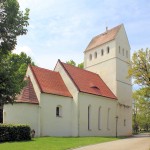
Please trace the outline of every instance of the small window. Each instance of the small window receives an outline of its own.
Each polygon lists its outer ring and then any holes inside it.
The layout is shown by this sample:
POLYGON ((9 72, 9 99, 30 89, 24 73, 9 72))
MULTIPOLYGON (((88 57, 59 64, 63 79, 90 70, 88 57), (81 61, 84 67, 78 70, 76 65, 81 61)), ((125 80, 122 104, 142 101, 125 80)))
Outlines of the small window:
POLYGON ((101 130, 101 107, 99 107, 98 114, 98 129, 101 130))
POLYGON ((122 50, 123 52, 123 57, 124 55, 124 49, 122 50))
POLYGON ((124 119, 124 126, 126 126, 126 119, 124 119))
POLYGON ((89 60, 92 60, 92 54, 89 55, 89 60))
POLYGON ((110 108, 108 108, 107 117, 107 130, 111 129, 110 128, 110 108))
POLYGON ((110 51, 109 45, 107 48, 107 53, 111 52, 110 51))
POLYGON ((105 55, 104 54, 104 50, 102 48, 101 52, 101 56, 105 55))
POLYGON ((56 109, 56 117, 62 117, 62 106, 57 106, 56 109))
POLYGON ((91 130, 91 105, 89 105, 88 108, 88 130, 91 130))
POLYGON ((97 52, 95 52, 94 55, 95 58, 97 58, 97 52))
POLYGON ((119 55, 120 53, 120 45, 119 47, 119 55))
POLYGON ((126 51, 126 56, 128 59, 128 51, 126 51))

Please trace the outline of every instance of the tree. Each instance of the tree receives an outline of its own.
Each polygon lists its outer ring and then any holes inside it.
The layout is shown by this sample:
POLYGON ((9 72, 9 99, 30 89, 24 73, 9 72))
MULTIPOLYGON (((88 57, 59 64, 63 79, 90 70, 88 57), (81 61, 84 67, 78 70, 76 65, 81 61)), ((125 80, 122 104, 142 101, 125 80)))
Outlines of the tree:
POLYGON ((14 100, 16 95, 20 93, 21 90, 25 84, 25 82, 23 82, 23 76, 24 78, 26 68, 28 63, 32 63, 31 58, 27 57, 27 55, 23 53, 20 55, 15 54, 11 54, 11 52, 15 47, 17 43, 17 37, 21 35, 23 35, 27 33, 27 26, 30 24, 28 23, 29 17, 29 9, 26 9, 24 14, 23 12, 19 10, 19 4, 17 0, 0 0, 0 106, 3 106, 3 104, 8 103, 13 103, 14 100))
POLYGON ((145 94, 142 93, 145 92, 143 89, 138 89, 140 90, 134 91, 133 96, 134 102, 134 106, 133 113, 134 111, 133 118, 133 126, 134 130, 137 130, 138 128, 143 129, 147 131, 149 130, 150 126, 150 101, 146 96, 145 98, 145 94))
MULTIPOLYGON (((150 49, 147 48, 145 51, 142 49, 137 52, 136 52, 133 54, 130 68, 128 72, 130 77, 132 76, 133 80, 134 78, 134 83, 139 85, 143 87, 148 90, 150 90, 150 49)), ((145 93, 149 95, 146 95, 150 97, 149 93, 145 93)))
POLYGON ((78 63, 78 67, 82 69, 84 68, 84 63, 80 63, 79 65, 78 63))
POLYGON ((135 102, 134 107, 135 107, 134 110, 133 121, 135 129, 136 128, 138 127, 148 130, 150 126, 150 51, 148 48, 145 50, 141 49, 133 54, 130 68, 128 72, 129 73, 129 77, 132 77, 134 80, 134 84, 138 84, 139 85, 139 89, 135 91, 134 90, 133 97, 135 102))
POLYGON ((27 28, 25 28, 29 25, 28 21, 29 17, 29 9, 26 9, 24 15, 23 12, 19 10, 19 4, 17 0, 0 0, 0 56, 2 56, 2 54, 5 54, 14 49, 16 44, 17 44, 17 36, 22 35, 27 33, 27 28))
POLYGON ((16 54, 9 53, 8 55, 5 55, 5 59, 4 57, 0 64, 0 105, 2 106, 6 103, 13 103, 15 99, 16 95, 18 95, 23 87, 24 87, 26 83, 24 80, 25 75, 28 65, 30 64, 34 65, 34 63, 29 56, 22 52, 20 55, 16 54))
POLYGON ((71 65, 76 66, 76 63, 72 60, 67 61, 66 63, 71 65))
POLYGON ((75 61, 71 60, 67 61, 66 63, 71 65, 76 66, 82 69, 84 68, 84 63, 79 63, 81 64, 76 65, 75 61))

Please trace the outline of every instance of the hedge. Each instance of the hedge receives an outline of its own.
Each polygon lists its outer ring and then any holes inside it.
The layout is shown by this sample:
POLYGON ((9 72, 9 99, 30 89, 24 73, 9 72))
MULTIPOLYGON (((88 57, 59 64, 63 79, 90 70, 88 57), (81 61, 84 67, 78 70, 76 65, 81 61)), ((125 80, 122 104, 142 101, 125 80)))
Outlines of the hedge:
POLYGON ((0 124, 0 142, 11 141, 20 141, 31 140, 31 138, 30 134, 31 130, 29 126, 27 125, 22 125, 6 124, 0 124))

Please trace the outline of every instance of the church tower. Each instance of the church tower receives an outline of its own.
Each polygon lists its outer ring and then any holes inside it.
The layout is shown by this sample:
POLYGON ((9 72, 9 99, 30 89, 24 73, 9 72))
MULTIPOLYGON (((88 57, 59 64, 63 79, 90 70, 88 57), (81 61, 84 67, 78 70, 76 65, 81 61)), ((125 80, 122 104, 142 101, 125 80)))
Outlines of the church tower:
POLYGON ((100 76, 107 85, 111 90, 117 97, 116 110, 116 117, 118 120, 118 135, 123 135, 126 133, 131 134, 132 130, 132 97, 131 99, 132 94, 132 90, 131 79, 127 78, 130 59, 130 47, 125 29, 123 24, 120 25, 115 27, 111 29, 106 28, 106 31, 103 33, 94 37, 89 44, 84 52, 84 69, 90 71, 94 72, 100 75, 100 76))

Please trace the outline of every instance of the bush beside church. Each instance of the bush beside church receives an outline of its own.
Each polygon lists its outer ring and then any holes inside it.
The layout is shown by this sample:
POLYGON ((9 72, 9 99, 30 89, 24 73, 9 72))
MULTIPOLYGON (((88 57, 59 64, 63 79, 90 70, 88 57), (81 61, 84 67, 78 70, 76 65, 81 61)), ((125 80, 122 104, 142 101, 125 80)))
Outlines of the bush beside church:
POLYGON ((0 142, 13 141, 22 141, 31 140, 31 134, 30 136, 31 131, 30 127, 27 125, 21 125, 5 124, 0 124, 0 142))

